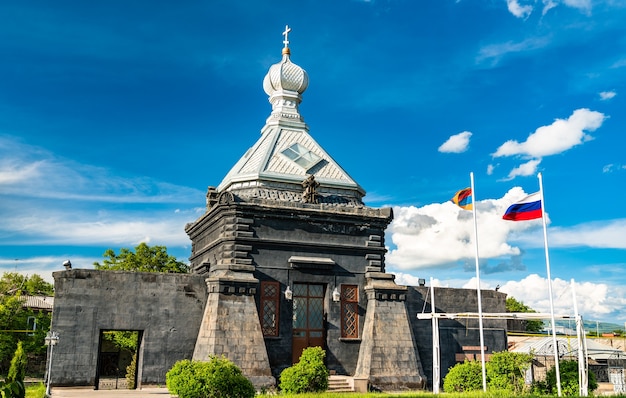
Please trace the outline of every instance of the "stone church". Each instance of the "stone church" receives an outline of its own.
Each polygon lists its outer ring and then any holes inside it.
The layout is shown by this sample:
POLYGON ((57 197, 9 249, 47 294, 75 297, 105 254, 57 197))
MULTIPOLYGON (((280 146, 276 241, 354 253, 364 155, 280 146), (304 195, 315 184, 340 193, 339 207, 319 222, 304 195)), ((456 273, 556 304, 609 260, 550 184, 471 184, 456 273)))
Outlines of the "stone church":
MULTIPOLYGON (((431 312, 428 286, 399 286, 385 269, 385 230, 393 218, 392 208, 370 208, 363 203, 364 189, 315 141, 298 108, 309 83, 307 71, 292 62, 286 28, 281 61, 271 66, 262 83, 272 109, 257 141, 239 159, 218 186, 208 188, 205 214, 184 228, 192 243, 190 274, 161 274, 71 269, 54 273, 56 294, 51 328, 61 336, 52 356, 51 384, 102 387, 105 361, 103 333, 114 331, 135 331, 138 339, 136 385, 165 384, 165 374, 178 359, 207 360, 211 355, 224 356, 233 361, 258 388, 276 386, 281 371, 296 362, 305 347, 320 346, 326 350, 326 364, 332 374, 349 376, 358 385, 383 390, 419 389, 432 387, 433 350, 431 321, 417 320, 418 312, 431 312)), ((440 356, 442 375, 455 363, 474 356, 479 344, 478 323, 475 319, 457 320, 440 321, 440 356)), ((437 288, 436 312, 477 312, 476 290, 437 288)), ((485 320, 485 349, 488 353, 506 350, 506 321, 485 320)), ((486 290, 482 292, 483 312, 504 312, 506 294, 486 290)))

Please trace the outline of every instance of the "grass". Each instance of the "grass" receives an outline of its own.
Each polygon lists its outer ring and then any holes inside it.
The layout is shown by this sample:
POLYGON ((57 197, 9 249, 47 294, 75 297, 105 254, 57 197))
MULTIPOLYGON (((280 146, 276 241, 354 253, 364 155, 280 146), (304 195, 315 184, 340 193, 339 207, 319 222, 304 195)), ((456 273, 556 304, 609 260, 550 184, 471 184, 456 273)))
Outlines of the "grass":
MULTIPOLYGON (((556 397, 556 395, 552 396, 527 394, 514 395, 514 394, 501 391, 484 392, 447 393, 443 393, 436 395, 429 391, 411 391, 409 392, 385 393, 317 393, 291 394, 261 395, 257 397, 270 398, 360 398, 514 398, 526 398, 549 397, 556 397)), ((626 398, 626 395, 621 394, 619 395, 611 395, 611 398, 626 398)))

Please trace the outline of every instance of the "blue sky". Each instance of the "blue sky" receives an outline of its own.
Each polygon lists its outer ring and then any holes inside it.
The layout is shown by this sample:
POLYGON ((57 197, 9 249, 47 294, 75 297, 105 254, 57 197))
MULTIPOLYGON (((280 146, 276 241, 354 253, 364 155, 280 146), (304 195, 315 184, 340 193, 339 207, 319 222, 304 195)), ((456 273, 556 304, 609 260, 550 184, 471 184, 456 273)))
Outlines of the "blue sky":
POLYGON ((585 319, 624 323, 626 316, 626 216, 622 202, 626 191, 626 112, 626 4, 622 1, 566 0, 520 0, 254 1, 109 1, 101 3, 59 0, 0 3, 0 77, 0 270, 39 274, 48 279, 69 258, 76 268, 90 268, 108 248, 133 247, 142 242, 167 246, 169 252, 186 262, 191 248, 183 226, 203 214, 206 186, 216 186, 257 138, 271 108, 261 84, 269 67, 280 60, 284 26, 290 25, 291 60, 308 71, 310 83, 300 108, 314 138, 367 192, 366 203, 372 207, 393 206, 395 219, 387 231, 387 271, 397 273, 399 283, 415 284, 417 278, 432 278, 441 286, 476 287, 472 215, 448 202, 456 191, 469 185, 469 172, 475 175, 482 287, 502 289, 540 312, 549 310, 541 221, 511 222, 500 219, 507 205, 539 189, 537 172, 543 175, 555 307, 558 313, 572 313, 571 278, 575 279, 578 306, 585 319))

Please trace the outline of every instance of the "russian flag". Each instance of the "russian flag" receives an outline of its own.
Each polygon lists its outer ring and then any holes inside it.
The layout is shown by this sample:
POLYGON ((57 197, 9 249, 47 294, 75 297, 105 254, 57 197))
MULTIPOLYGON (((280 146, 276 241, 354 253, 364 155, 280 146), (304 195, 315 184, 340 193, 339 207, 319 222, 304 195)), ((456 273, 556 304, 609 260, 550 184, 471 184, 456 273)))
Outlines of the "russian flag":
POLYGON ((473 210, 472 196, 472 192, 471 188, 464 188, 455 194, 451 201, 460 207, 466 210, 473 210))
POLYGON ((520 221, 537 219, 542 217, 542 208, 540 192, 536 192, 515 203, 508 208, 503 216, 503 220, 520 221))

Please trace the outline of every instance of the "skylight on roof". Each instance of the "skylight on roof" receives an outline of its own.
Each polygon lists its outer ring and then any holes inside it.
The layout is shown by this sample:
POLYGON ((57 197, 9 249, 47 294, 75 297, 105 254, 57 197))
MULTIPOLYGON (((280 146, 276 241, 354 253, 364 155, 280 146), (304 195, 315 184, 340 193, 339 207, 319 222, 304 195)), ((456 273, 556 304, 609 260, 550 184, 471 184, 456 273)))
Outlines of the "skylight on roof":
POLYGON ((300 144, 296 143, 291 146, 283 151, 281 153, 287 157, 306 170, 310 169, 318 163, 321 159, 321 158, 300 144))

